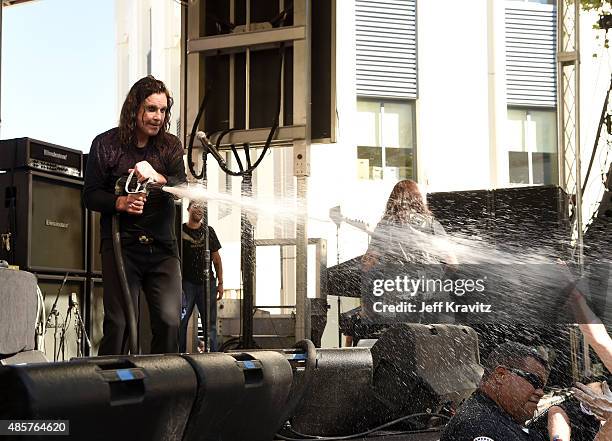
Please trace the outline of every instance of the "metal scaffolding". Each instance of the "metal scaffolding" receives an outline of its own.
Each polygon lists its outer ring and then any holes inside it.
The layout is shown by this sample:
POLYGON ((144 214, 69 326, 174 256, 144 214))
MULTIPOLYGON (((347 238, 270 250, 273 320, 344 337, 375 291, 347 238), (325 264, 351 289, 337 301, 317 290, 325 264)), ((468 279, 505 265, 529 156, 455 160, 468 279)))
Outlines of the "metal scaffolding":
POLYGON ((575 258, 581 266, 583 262, 583 230, 581 152, 580 145, 580 79, 579 24, 580 4, 579 0, 558 0, 557 9, 558 31, 557 35, 558 85, 557 89, 558 97, 558 137, 560 149, 559 162, 559 173, 561 186, 573 198, 572 229, 572 239, 575 245, 575 258))
MULTIPOLYGON (((282 110, 280 114, 280 124, 270 144, 277 147, 293 146, 294 175, 297 181, 297 194, 298 214, 295 221, 296 251, 295 279, 296 283, 296 320, 295 339, 310 338, 310 313, 307 295, 307 195, 311 134, 311 90, 311 0, 294 0, 293 5, 293 24, 274 28, 263 27, 251 21, 253 3, 246 2, 246 25, 231 32, 219 35, 203 36, 202 30, 205 2, 196 2, 183 9, 182 33, 184 50, 182 61, 183 86, 181 92, 183 106, 181 110, 182 132, 185 137, 183 141, 187 146, 187 137, 197 113, 198 100, 204 96, 206 80, 202 56, 226 54, 230 56, 228 101, 229 105, 229 127, 234 127, 237 111, 235 103, 237 69, 235 55, 239 53, 245 53, 244 86, 246 90, 244 107, 246 127, 226 134, 219 146, 223 149, 229 149, 232 144, 248 143, 252 147, 264 145, 270 128, 249 128, 251 74, 251 52, 285 44, 293 47, 292 113, 293 125, 284 125, 282 110)), ((246 317, 253 306, 253 280, 243 280, 243 299, 246 317)), ((237 5, 236 0, 229 0, 230 22, 235 19, 237 5)), ((252 329, 247 318, 245 335, 252 334, 252 329)), ((279 9, 286 7, 284 0, 279 0, 279 9)))

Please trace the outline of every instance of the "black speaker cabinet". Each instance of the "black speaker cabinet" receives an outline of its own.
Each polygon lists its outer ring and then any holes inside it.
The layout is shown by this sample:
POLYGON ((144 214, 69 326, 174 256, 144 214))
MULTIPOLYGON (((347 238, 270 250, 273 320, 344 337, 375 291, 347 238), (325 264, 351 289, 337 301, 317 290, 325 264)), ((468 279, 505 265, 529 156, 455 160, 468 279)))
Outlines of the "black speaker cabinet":
POLYGON ((458 234, 464 236, 481 235, 490 229, 490 221, 493 209, 493 193, 488 190, 475 190, 473 191, 447 192, 432 193, 427 196, 428 206, 435 216, 449 233, 458 234))
POLYGON ((571 235, 569 219, 569 200, 566 193, 558 186, 538 186, 536 187, 526 187, 499 189, 493 190, 494 200, 494 211, 493 230, 498 245, 525 250, 558 257, 565 257, 570 241, 571 235))
POLYGON ((31 272, 52 273, 86 273, 86 230, 85 213, 81 198, 82 182, 71 178, 50 175, 42 172, 27 170, 18 170, 0 175, 0 234, 10 234, 10 247, 6 247, 6 241, 1 241, 0 258, 31 272))
POLYGON ((88 229, 87 227, 88 235, 88 274, 95 276, 100 276, 102 273, 102 261, 100 251, 100 213, 88 210, 87 213, 88 229))
POLYGON ((85 277, 68 277, 62 288, 64 276, 36 274, 38 285, 44 297, 45 312, 47 318, 51 314, 53 305, 59 293, 59 297, 56 305, 57 319, 52 315, 47 328, 45 338, 45 355, 49 361, 55 360, 60 361, 83 355, 86 346, 84 337, 81 330, 77 331, 78 327, 76 314, 74 308, 70 309, 70 297, 76 300, 81 318, 85 322, 86 303, 85 305, 86 281, 85 277))
POLYGON ((433 213, 449 233, 464 236, 478 236, 496 244, 498 248, 529 250, 542 254, 560 257, 565 256, 571 235, 568 217, 568 195, 558 186, 534 186, 486 190, 433 193, 428 195, 428 204, 433 213))

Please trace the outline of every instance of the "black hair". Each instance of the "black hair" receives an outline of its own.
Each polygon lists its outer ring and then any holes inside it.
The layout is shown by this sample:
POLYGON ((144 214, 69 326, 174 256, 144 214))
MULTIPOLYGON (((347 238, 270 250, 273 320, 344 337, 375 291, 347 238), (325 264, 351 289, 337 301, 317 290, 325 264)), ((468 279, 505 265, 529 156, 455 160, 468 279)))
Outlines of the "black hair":
POLYGON ((168 90, 162 81, 155 79, 152 75, 148 75, 135 83, 131 88, 122 106, 119 124, 119 136, 123 145, 136 142, 136 120, 139 109, 142 103, 151 95, 161 93, 165 94, 167 99, 167 109, 164 117, 164 121, 157 135, 153 136, 153 142, 160 149, 164 146, 162 141, 170 127, 170 119, 173 100, 168 90))
POLYGON ((485 378, 489 377, 497 367, 502 366, 509 368, 523 369, 526 358, 532 358, 539 362, 548 372, 549 368, 549 362, 533 348, 514 342, 506 342, 494 349, 490 354, 484 364, 485 373, 484 374, 485 378))

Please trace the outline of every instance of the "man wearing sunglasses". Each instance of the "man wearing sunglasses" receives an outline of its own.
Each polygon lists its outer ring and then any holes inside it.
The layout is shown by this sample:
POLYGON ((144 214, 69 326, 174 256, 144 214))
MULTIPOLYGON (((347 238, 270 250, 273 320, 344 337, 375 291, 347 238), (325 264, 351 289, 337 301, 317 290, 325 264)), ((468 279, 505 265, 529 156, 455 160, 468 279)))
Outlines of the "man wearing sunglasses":
POLYGON ((518 343, 510 342, 501 345, 492 352, 485 363, 485 371, 478 390, 467 400, 462 405, 446 427, 440 441, 544 441, 540 434, 530 433, 524 426, 525 422, 532 418, 544 393, 543 389, 549 374, 548 363, 534 350, 518 343))

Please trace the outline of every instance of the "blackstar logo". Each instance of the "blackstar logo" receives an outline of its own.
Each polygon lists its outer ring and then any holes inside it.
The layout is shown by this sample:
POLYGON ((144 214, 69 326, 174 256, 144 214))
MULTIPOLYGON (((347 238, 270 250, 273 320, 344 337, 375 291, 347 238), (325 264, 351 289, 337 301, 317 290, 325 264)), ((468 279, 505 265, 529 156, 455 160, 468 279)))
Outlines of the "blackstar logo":
POLYGON ((67 154, 62 154, 52 151, 46 149, 45 148, 43 152, 44 156, 49 156, 58 159, 66 160, 67 158, 67 154))
POLYGON ((60 228, 64 228, 65 229, 69 228, 69 224, 67 223, 59 222, 46 219, 45 221, 45 225, 48 226, 60 228))

